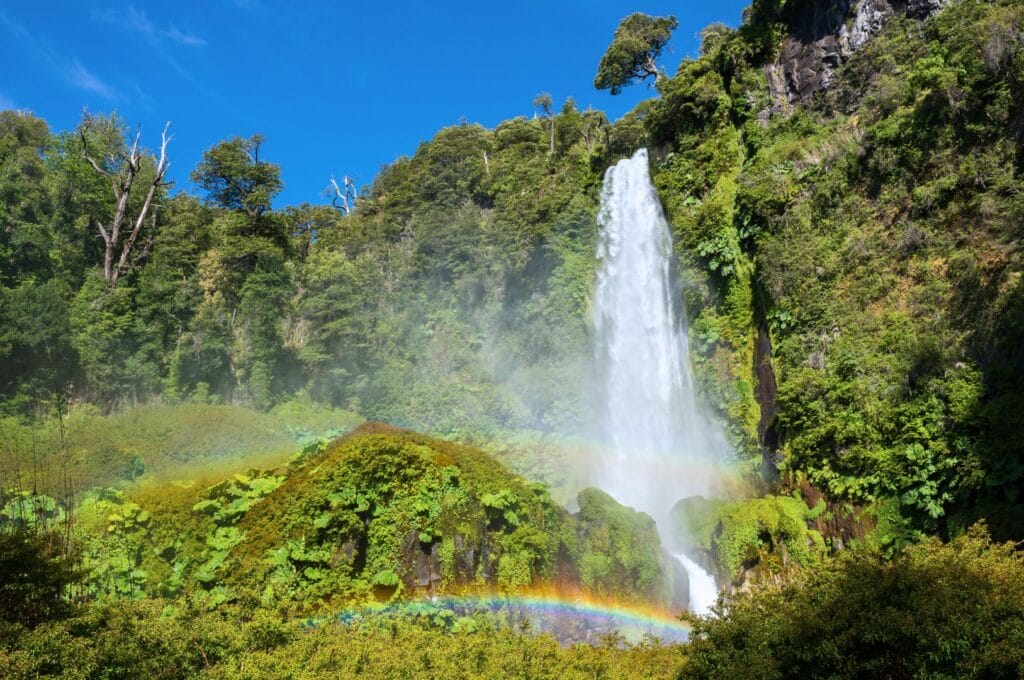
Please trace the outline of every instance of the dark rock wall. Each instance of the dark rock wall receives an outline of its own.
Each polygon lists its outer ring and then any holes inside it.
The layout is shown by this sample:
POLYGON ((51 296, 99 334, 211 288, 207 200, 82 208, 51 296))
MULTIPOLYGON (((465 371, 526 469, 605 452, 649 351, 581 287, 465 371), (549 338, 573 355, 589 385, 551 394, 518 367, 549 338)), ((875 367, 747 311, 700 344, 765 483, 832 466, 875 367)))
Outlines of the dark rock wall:
POLYGON ((923 19, 940 9, 947 0, 808 0, 803 7, 794 12, 789 36, 784 42, 776 59, 765 67, 774 111, 787 111, 792 104, 809 100, 816 94, 828 88, 836 69, 873 36, 880 32, 893 17, 902 15, 923 19))

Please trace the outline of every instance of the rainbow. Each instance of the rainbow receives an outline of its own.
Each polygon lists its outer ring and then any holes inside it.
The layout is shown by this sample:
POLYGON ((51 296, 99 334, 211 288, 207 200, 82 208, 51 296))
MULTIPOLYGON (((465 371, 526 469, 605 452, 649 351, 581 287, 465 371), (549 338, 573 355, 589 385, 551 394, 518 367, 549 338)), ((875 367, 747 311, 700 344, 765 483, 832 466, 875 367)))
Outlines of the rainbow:
POLYGON ((632 642, 637 642, 645 635, 649 634, 668 642, 681 642, 687 639, 690 629, 688 625, 666 611, 652 608, 629 607, 620 603, 602 601, 577 595, 568 597, 551 594, 516 597, 501 597, 481 598, 474 601, 479 604, 507 610, 528 612, 541 620, 533 622, 543 632, 548 628, 545 624, 557 619, 586 620, 623 635, 632 642))
POLYGON ((690 626, 665 609, 631 606, 616 602, 597 599, 581 593, 564 594, 549 592, 515 595, 444 595, 385 606, 376 613, 414 614, 418 607, 427 606, 436 611, 449 611, 458 616, 488 614, 495 617, 498 622, 517 627, 528 622, 530 632, 550 634, 564 644, 579 642, 600 643, 605 636, 612 634, 620 636, 627 642, 635 644, 651 636, 664 643, 681 643, 688 639, 690 626))

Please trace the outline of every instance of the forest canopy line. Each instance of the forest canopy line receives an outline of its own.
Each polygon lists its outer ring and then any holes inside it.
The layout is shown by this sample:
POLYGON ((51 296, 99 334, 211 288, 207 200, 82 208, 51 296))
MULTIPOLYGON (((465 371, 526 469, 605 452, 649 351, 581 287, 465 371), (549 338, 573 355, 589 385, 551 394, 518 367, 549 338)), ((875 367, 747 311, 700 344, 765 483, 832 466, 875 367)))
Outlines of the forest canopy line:
POLYGON ((630 13, 617 28, 593 78, 598 89, 649 88, 652 96, 618 120, 539 91, 531 118, 445 127, 363 187, 331 177, 322 203, 281 206, 282 175, 260 134, 217 142, 189 172, 195 193, 168 184, 176 128, 134 130, 119 115, 85 112, 75 130, 55 131, 29 111, 0 110, 0 665, 23 677, 145 671, 159 677, 272 677, 275 672, 433 675, 472 656, 464 676, 577 677, 1019 677, 1024 671, 1024 260, 1024 4, 1014 0, 895 3, 753 0, 738 27, 708 26, 698 54, 666 69, 675 17, 630 13), (727 498, 680 497, 666 528, 576 478, 592 449, 595 383, 592 306, 601 182, 608 167, 643 148, 672 233, 672 283, 687 317, 695 383, 729 439, 727 498), (684 549, 709 571, 724 594, 713 618, 690 617, 690 645, 625 644, 613 636, 596 645, 561 647, 546 636, 521 638, 492 619, 416 602, 423 595, 533 592, 556 586, 638 606, 686 600, 662 547, 684 549), (389 617, 353 615, 364 606, 389 608, 389 617), (866 3, 885 20, 860 22, 866 3))
MULTIPOLYGON (((281 185, 279 168, 261 155, 262 137, 228 139, 210 148, 191 175, 203 196, 167 192, 159 160, 118 117, 86 114, 76 131, 53 133, 31 113, 0 113, 3 196, 0 409, 15 416, 50 415, 59 400, 95 404, 104 412, 150 401, 245 404, 264 411, 299 394, 373 418, 457 437, 518 429, 579 434, 590 407, 589 294, 592 279, 597 187, 608 164, 644 145, 656 150, 654 176, 671 219, 703 390, 726 422, 739 459, 766 457, 836 498, 861 503, 889 499, 894 545, 920 532, 955 533, 980 514, 1004 536, 1013 537, 1024 468, 1016 440, 1020 353, 1016 275, 1018 96, 1015 4, 953 4, 909 34, 900 19, 854 54, 815 102, 764 119, 773 106, 761 66, 769 57, 763 41, 778 41, 802 9, 754 4, 741 28, 709 27, 699 59, 684 59, 674 76, 657 81, 660 94, 612 125, 601 113, 537 96, 538 118, 509 120, 490 130, 468 123, 443 130, 411 156, 387 166, 349 212, 326 205, 271 207, 281 185), (107 246, 102 231, 123 220, 121 245, 107 246)), ((599 69, 656 58, 674 21, 631 16, 624 21, 599 69)))
POLYGON ((77 131, 53 134, 32 114, 10 111, 2 113, 5 177, 4 287, 3 408, 8 414, 37 415, 59 393, 112 410, 152 400, 245 403, 264 410, 302 389, 327 403, 360 407, 401 421, 449 431, 471 420, 549 428, 562 422, 544 422, 549 413, 570 409, 577 395, 497 393, 496 358, 479 356, 486 349, 510 361, 534 342, 548 354, 583 339, 581 299, 587 283, 578 263, 589 244, 593 194, 611 130, 599 112, 579 112, 569 100, 558 114, 539 121, 512 120, 491 131, 468 124, 446 130, 416 154, 385 169, 351 215, 326 205, 270 208, 281 187, 279 167, 260 157, 261 137, 230 139, 209 149, 190 176, 206 195, 170 194, 162 179, 167 160, 157 161, 118 117, 86 114, 77 131), (470 407, 466 384, 483 389, 483 407, 460 422, 434 422, 446 409, 423 394, 398 399, 396 381, 411 370, 431 373, 418 380, 460 411, 470 407), (533 332, 489 348, 485 329, 513 327, 531 323, 533 332), (524 299, 539 291, 547 304, 525 309, 524 299), (526 185, 540 200, 522 200, 526 185))

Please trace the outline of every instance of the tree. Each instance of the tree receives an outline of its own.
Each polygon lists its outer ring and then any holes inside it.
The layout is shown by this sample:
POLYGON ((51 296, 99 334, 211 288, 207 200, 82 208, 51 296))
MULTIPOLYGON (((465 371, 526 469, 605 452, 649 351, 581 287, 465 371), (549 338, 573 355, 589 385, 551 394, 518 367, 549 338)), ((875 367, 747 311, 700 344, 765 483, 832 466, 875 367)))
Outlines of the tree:
POLYGON ((607 141, 608 131, 610 126, 606 116, 603 112, 589 108, 582 115, 582 119, 580 133, 586 147, 588 155, 592 155, 603 138, 607 141))
POLYGON ((76 392, 108 407, 139 402, 158 388, 160 368, 158 357, 153 356, 150 338, 155 330, 141 323, 133 285, 110 286, 92 270, 71 302, 69 309, 72 343, 77 354, 86 383, 84 387, 76 388, 76 392))
MULTIPOLYGON (((85 113, 79 131, 84 157, 95 171, 109 180, 115 200, 115 208, 112 219, 106 226, 94 216, 93 221, 104 243, 104 277, 112 285, 116 285, 118 279, 130 266, 129 257, 148 218, 155 224, 156 214, 154 199, 159 189, 168 185, 163 181, 170 163, 165 150, 171 139, 167 134, 170 123, 166 124, 161 136, 160 156, 148 185, 142 205, 133 210, 130 200, 136 182, 146 165, 145 157, 139 150, 141 131, 137 131, 130 147, 119 145, 118 151, 97 161, 90 152, 90 133, 98 127, 102 134, 120 133, 116 119, 99 117, 85 113), (114 266, 115 255, 118 262, 114 266)), ((149 252, 150 240, 135 258, 135 263, 149 252)))
POLYGON ((576 106, 573 97, 567 97, 555 122, 556 147, 559 153, 564 153, 582 139, 581 131, 582 117, 576 106))
POLYGON ((697 620, 691 633, 687 664, 679 676, 680 680, 731 677, 766 678, 800 677, 973 678, 1018 678, 1024 668, 1024 558, 1011 544, 993 544, 983 527, 977 526, 945 546, 936 540, 912 547, 890 562, 867 550, 845 550, 835 559, 782 588, 767 587, 726 597, 716 608, 717 617, 697 620))
POLYGON ((263 135, 255 135, 247 139, 240 137, 221 142, 204 152, 203 159, 191 174, 191 179, 206 191, 213 202, 225 208, 243 211, 253 219, 258 219, 271 208, 272 200, 283 188, 278 165, 260 160, 259 153, 264 140, 263 135))
POLYGON ((555 123, 553 113, 553 100, 551 95, 545 92, 542 92, 535 96, 532 103, 535 109, 540 109, 542 112, 542 117, 548 122, 549 128, 549 155, 554 155, 555 149, 555 123))
POLYGON ((51 236, 45 224, 53 209, 47 189, 46 170, 42 156, 51 138, 46 122, 27 113, 4 111, 0 113, 0 264, 0 285, 15 285, 23 276, 30 275, 45 277, 50 273, 51 236))
POLYGON ((27 277, 12 289, 0 288, 0 397, 5 401, 4 410, 30 412, 33 406, 52 398, 56 392, 62 391, 74 375, 78 361, 77 353, 71 344, 72 331, 66 303, 62 296, 60 282, 53 278, 41 283, 27 277))
POLYGON ((348 216, 355 207, 355 204, 358 199, 358 193, 354 180, 347 175, 343 176, 342 184, 340 185, 332 174, 325 193, 331 197, 332 206, 345 215, 348 216))
POLYGON ((635 82, 641 82, 653 76, 656 83, 662 75, 655 62, 671 37, 671 33, 679 25, 674 16, 662 17, 654 17, 641 13, 635 13, 623 19, 616 31, 612 42, 602 58, 594 83, 595 87, 600 90, 609 89, 613 95, 620 94, 623 88, 635 82))

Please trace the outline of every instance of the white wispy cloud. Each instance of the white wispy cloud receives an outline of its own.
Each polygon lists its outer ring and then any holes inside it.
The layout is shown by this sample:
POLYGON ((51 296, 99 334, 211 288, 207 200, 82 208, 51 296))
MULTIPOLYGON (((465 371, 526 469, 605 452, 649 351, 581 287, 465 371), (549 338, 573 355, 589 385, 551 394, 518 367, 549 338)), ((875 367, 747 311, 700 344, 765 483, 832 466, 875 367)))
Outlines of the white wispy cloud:
POLYGON ((120 96, 116 89, 110 86, 99 77, 87 69, 78 59, 73 59, 66 74, 69 81, 74 85, 80 89, 97 94, 107 99, 116 99, 120 96))
POLYGON ((145 12, 129 5, 126 9, 93 10, 92 15, 94 20, 116 25, 126 30, 137 33, 153 44, 157 44, 167 41, 180 45, 194 47, 201 47, 207 44, 205 40, 198 36, 181 30, 172 25, 165 27, 159 26, 149 19, 145 12))
POLYGON ((31 37, 29 32, 24 26, 13 19, 7 16, 4 12, 0 11, 0 24, 9 32, 21 39, 27 39, 31 37))
POLYGON ((72 85, 82 90, 96 94, 104 98, 113 100, 122 98, 120 92, 90 70, 78 58, 70 58, 56 49, 45 36, 33 33, 23 25, 0 10, 0 27, 22 43, 23 48, 37 63, 45 65, 51 70, 72 85))

